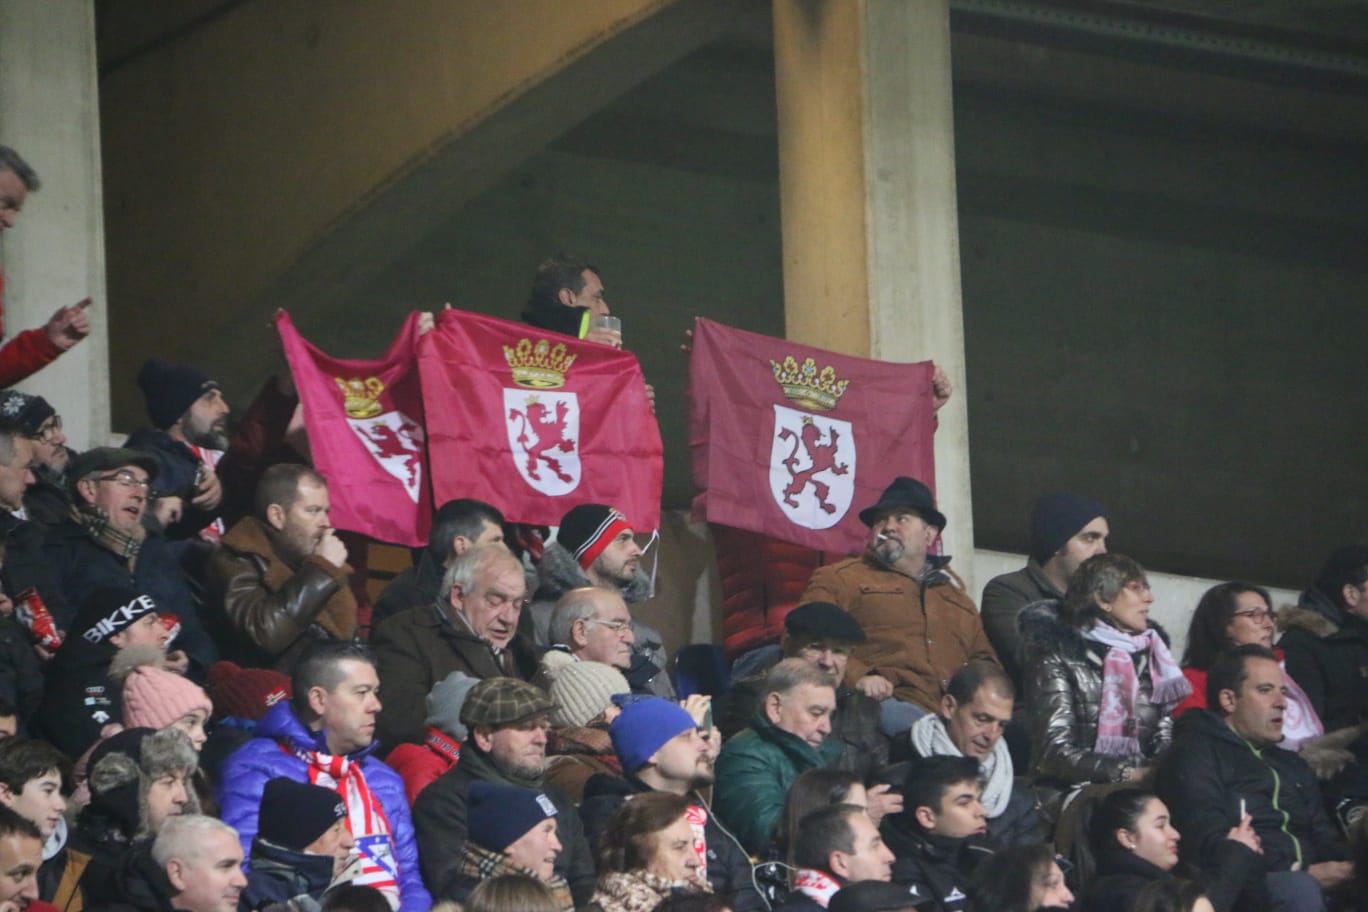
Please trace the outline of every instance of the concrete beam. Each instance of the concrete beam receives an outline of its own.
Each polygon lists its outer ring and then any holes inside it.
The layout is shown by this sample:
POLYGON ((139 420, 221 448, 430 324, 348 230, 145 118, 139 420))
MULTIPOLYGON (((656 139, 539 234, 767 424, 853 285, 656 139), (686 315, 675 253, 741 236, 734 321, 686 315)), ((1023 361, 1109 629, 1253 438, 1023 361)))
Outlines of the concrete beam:
POLYGON ((973 521, 970 491, 964 337, 960 292, 948 6, 946 0, 859 0, 776 0, 774 17, 784 254, 785 308, 789 338, 849 353, 897 362, 933 359, 946 370, 958 392, 941 414, 935 441, 937 496, 950 522, 944 538, 960 573, 973 589, 973 521))

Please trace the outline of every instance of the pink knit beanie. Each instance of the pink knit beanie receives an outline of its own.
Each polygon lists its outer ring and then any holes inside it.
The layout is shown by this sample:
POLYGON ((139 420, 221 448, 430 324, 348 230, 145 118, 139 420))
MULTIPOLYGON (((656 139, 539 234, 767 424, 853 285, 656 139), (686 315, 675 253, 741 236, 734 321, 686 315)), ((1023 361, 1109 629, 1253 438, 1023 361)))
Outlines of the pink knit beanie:
POLYGON ((123 677, 123 722, 126 727, 165 728, 195 709, 203 709, 207 715, 212 712, 212 703, 203 689, 185 677, 162 668, 158 656, 142 656, 138 647, 122 650, 111 667, 111 678, 123 677))

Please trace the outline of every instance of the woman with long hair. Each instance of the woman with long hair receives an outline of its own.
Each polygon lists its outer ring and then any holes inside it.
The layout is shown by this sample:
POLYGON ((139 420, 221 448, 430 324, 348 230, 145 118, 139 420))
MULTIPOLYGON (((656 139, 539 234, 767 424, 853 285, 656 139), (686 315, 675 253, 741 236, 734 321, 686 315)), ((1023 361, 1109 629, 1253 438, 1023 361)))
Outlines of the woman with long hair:
POLYGON ((997 912, 1038 912, 1049 909, 1069 909, 1075 900, 1067 884, 1064 874, 1050 844, 1038 844, 1012 847, 996 852, 979 862, 971 877, 969 892, 975 908, 997 912))
POLYGON ((710 888, 702 872, 702 860, 697 847, 693 823, 689 820, 690 804, 686 798, 666 792, 648 792, 635 795, 619 807, 610 819, 600 839, 599 852, 599 880, 589 907, 596 912, 650 912, 664 899, 677 892, 709 892, 710 888))
MULTIPOLYGON (((1268 591, 1247 582, 1233 581, 1212 586, 1200 599, 1190 622, 1182 665, 1184 674, 1192 685, 1193 692, 1174 709, 1175 718, 1192 708, 1207 709, 1206 683, 1207 672, 1219 654, 1238 645, 1256 644, 1274 650, 1286 673, 1282 652, 1274 647, 1275 620, 1268 591)), ((1290 676, 1284 676, 1288 706, 1284 715, 1284 740, 1279 746, 1296 752, 1307 742, 1324 735, 1324 727, 1309 698, 1290 676)))
POLYGON ((1083 912, 1114 912, 1129 908, 1143 888, 1154 882, 1186 878, 1200 883, 1216 912, 1231 912, 1239 898, 1241 912, 1267 906, 1259 841, 1247 816, 1213 849, 1211 866, 1203 873, 1179 861, 1180 834, 1172 825, 1167 806, 1151 792, 1123 787, 1091 801, 1081 814, 1079 837, 1075 846, 1075 873, 1080 887, 1083 912))

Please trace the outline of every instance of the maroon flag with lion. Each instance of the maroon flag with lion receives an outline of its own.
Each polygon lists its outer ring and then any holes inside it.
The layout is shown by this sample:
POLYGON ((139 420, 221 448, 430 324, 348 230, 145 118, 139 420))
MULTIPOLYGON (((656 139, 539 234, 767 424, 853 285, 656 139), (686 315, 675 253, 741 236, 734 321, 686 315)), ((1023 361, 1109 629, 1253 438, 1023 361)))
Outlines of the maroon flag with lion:
POLYGON ((822 551, 856 554, 867 544, 869 533, 857 517, 898 474, 916 477, 934 489, 932 362, 898 364, 840 355, 817 348, 735 329, 700 317, 695 324, 690 367, 690 443, 693 480, 698 492, 693 503, 693 518, 752 531, 822 551))
POLYGON ((630 353, 546 330, 454 309, 437 312, 435 329, 420 340, 419 353, 435 496, 439 502, 456 497, 473 497, 496 504, 510 521, 557 526, 568 509, 586 503, 605 503, 622 510, 636 530, 658 530, 663 476, 663 447, 637 359, 630 353))
POLYGON ((385 354, 377 360, 346 360, 332 358, 301 337, 287 313, 279 311, 275 319, 302 404, 314 467, 328 479, 332 525, 383 541, 408 546, 425 545, 432 512, 431 493, 424 450, 423 411, 416 357, 419 313, 410 314, 385 354))

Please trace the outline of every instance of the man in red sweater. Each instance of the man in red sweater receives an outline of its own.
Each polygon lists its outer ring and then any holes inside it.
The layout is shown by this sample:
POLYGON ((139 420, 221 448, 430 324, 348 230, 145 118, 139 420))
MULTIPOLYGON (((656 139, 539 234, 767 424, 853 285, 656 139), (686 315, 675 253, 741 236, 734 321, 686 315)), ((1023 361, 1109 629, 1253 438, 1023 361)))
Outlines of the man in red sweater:
MULTIPOLYGON (((26 378, 53 361, 88 335, 91 328, 86 310, 92 301, 87 298, 72 306, 59 308, 43 328, 24 331, 0 347, 0 388, 6 388, 26 378)), ((35 172, 13 149, 0 144, 0 237, 14 226, 28 193, 39 189, 40 182, 35 172)), ((0 338, 3 338, 3 307, 4 273, 0 269, 0 338)))

